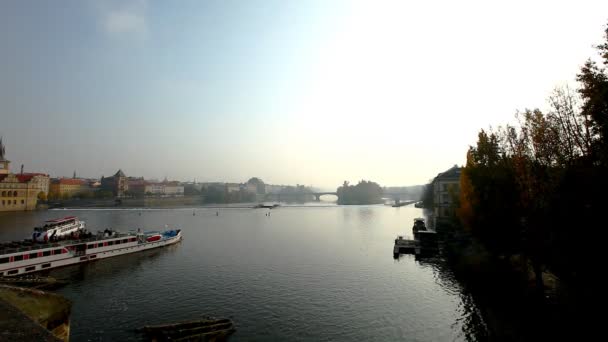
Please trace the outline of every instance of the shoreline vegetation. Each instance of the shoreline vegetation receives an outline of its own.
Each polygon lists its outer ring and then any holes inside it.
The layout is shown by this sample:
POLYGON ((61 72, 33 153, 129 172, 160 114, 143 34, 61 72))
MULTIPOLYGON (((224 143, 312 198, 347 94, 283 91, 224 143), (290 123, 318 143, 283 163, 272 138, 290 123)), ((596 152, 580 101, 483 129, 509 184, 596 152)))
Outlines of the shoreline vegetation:
MULTIPOLYGON (((594 335, 602 326, 596 322, 594 305, 605 292, 597 278, 602 266, 600 253, 602 249, 597 236, 602 226, 608 191, 608 59, 608 24, 604 33, 605 42, 597 46, 601 65, 589 58, 576 76, 579 88, 557 87, 549 97, 549 109, 544 112, 538 109, 526 109, 516 114, 516 123, 478 132, 477 144, 469 148, 460 179, 460 192, 454 196, 456 210, 450 222, 438 225, 437 230, 445 244, 444 253, 457 278, 471 292, 487 328, 485 340, 561 340, 574 337, 578 340, 594 335)), ((428 209, 432 200, 432 193, 428 186, 422 199, 428 209)))

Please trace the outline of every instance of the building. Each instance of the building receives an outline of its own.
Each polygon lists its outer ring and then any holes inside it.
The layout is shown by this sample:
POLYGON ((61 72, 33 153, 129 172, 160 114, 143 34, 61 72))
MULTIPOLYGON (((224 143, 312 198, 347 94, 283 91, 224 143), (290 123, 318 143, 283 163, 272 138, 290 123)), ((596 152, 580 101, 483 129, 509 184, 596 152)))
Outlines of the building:
POLYGON ((32 181, 33 178, 46 178, 48 183, 48 176, 19 177, 22 175, 12 174, 0 174, 0 211, 18 211, 35 210, 36 208, 40 191, 36 180, 32 181))
POLYGON ((444 172, 437 175, 433 181, 433 198, 434 216, 438 221, 450 218, 454 216, 456 203, 455 202, 458 196, 460 188, 460 177, 462 169, 455 164, 453 167, 444 172))
POLYGON ((49 180, 48 175, 40 173, 26 173, 14 174, 10 173, 10 161, 5 158, 5 148, 0 137, 0 211, 19 211, 32 210, 36 209, 37 203, 41 192, 45 194, 48 193, 48 188, 49 180))
POLYGON ((114 196, 119 197, 124 197, 129 189, 128 179, 124 173, 119 169, 113 176, 109 177, 102 177, 101 182, 101 189, 112 192, 114 196))
POLYGON ((155 183, 147 182, 145 186, 145 195, 163 196, 176 197, 180 197, 184 196, 184 186, 179 183, 180 182, 174 181, 164 181, 160 183, 155 183))
POLYGON ((17 175, 20 180, 24 182, 30 182, 33 188, 38 190, 38 198, 47 198, 50 190, 50 179, 48 174, 40 173, 22 173, 17 175))
POLYGON ((5 158, 5 148, 2 141, 2 139, 0 136, 0 175, 8 175, 10 170, 9 165, 10 167, 10 161, 6 159, 5 158))
POLYGON ((49 198, 56 199, 65 199, 82 196, 87 196, 92 194, 92 190, 89 185, 88 181, 83 179, 65 178, 56 178, 51 180, 49 191, 49 198))
POLYGON ((286 186, 281 185, 277 185, 265 184, 265 193, 270 194, 278 194, 282 192, 285 187, 286 186))
POLYGON ((225 183, 225 189, 226 193, 239 192, 241 189, 241 184, 239 183, 225 183))
POLYGON ((142 197, 145 195, 147 182, 145 181, 143 177, 128 177, 128 193, 130 196, 137 197, 142 197))

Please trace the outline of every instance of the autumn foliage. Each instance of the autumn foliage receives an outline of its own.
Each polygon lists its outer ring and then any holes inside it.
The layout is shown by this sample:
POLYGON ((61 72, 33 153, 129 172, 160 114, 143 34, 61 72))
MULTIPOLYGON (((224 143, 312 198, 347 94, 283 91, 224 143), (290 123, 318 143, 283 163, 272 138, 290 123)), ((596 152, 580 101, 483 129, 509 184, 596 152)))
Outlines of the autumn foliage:
MULTIPOLYGON (((548 269, 570 278, 580 277, 588 270, 576 260, 594 244, 573 244, 572 230, 592 226, 602 221, 608 189, 608 72, 589 59, 576 77, 581 88, 572 90, 567 87, 557 88, 549 97, 549 111, 543 112, 538 109, 521 111, 516 116, 516 123, 479 133, 477 143, 467 151, 467 162, 460 179, 460 207, 457 211, 462 226, 497 256, 522 255, 530 261, 539 285, 542 285, 541 271, 548 269), (564 250, 570 253, 564 258, 564 250)), ((598 47, 604 65, 608 67, 608 25, 604 43, 598 47)))

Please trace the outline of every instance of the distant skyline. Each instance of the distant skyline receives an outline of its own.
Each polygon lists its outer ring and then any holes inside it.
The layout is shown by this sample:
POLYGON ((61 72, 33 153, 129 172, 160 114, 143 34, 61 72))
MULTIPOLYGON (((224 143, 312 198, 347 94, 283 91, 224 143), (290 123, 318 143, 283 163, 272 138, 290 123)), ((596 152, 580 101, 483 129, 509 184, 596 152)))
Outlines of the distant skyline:
POLYGON ((465 163, 468 146, 474 144, 479 130, 513 121, 515 111, 527 108, 546 108, 546 98, 555 86, 574 83, 575 76, 586 59, 597 56, 593 46, 599 43, 608 20, 608 1, 514 1, 494 4, 486 1, 437 1, 420 3, 400 1, 304 1, 262 0, 240 1, 51 1, 7 0, 0 3, 0 132, 14 173, 24 164, 26 172, 44 172, 57 176, 107 177, 122 169, 127 175, 161 179, 242 182, 254 176, 272 184, 302 184, 330 190, 345 181, 372 180, 383 186, 420 185, 454 165, 465 163))

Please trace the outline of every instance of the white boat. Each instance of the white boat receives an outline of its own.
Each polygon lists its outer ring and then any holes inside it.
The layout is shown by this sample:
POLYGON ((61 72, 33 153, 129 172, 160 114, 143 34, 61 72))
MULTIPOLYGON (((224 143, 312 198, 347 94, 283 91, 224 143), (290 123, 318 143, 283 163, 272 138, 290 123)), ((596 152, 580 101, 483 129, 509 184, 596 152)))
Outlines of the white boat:
POLYGON ((182 238, 181 229, 175 229, 162 232, 138 232, 121 233, 109 230, 105 230, 94 235, 81 230, 71 235, 78 237, 74 239, 66 239, 58 241, 42 242, 25 240, 20 242, 0 243, 0 276, 15 276, 80 263, 162 247, 179 242, 182 238))
POLYGON ((64 217, 64 218, 45 221, 43 226, 34 228, 34 231, 31 239, 38 242, 46 242, 55 240, 59 240, 65 237, 68 237, 77 232, 85 229, 85 222, 78 220, 78 218, 73 216, 64 217))

